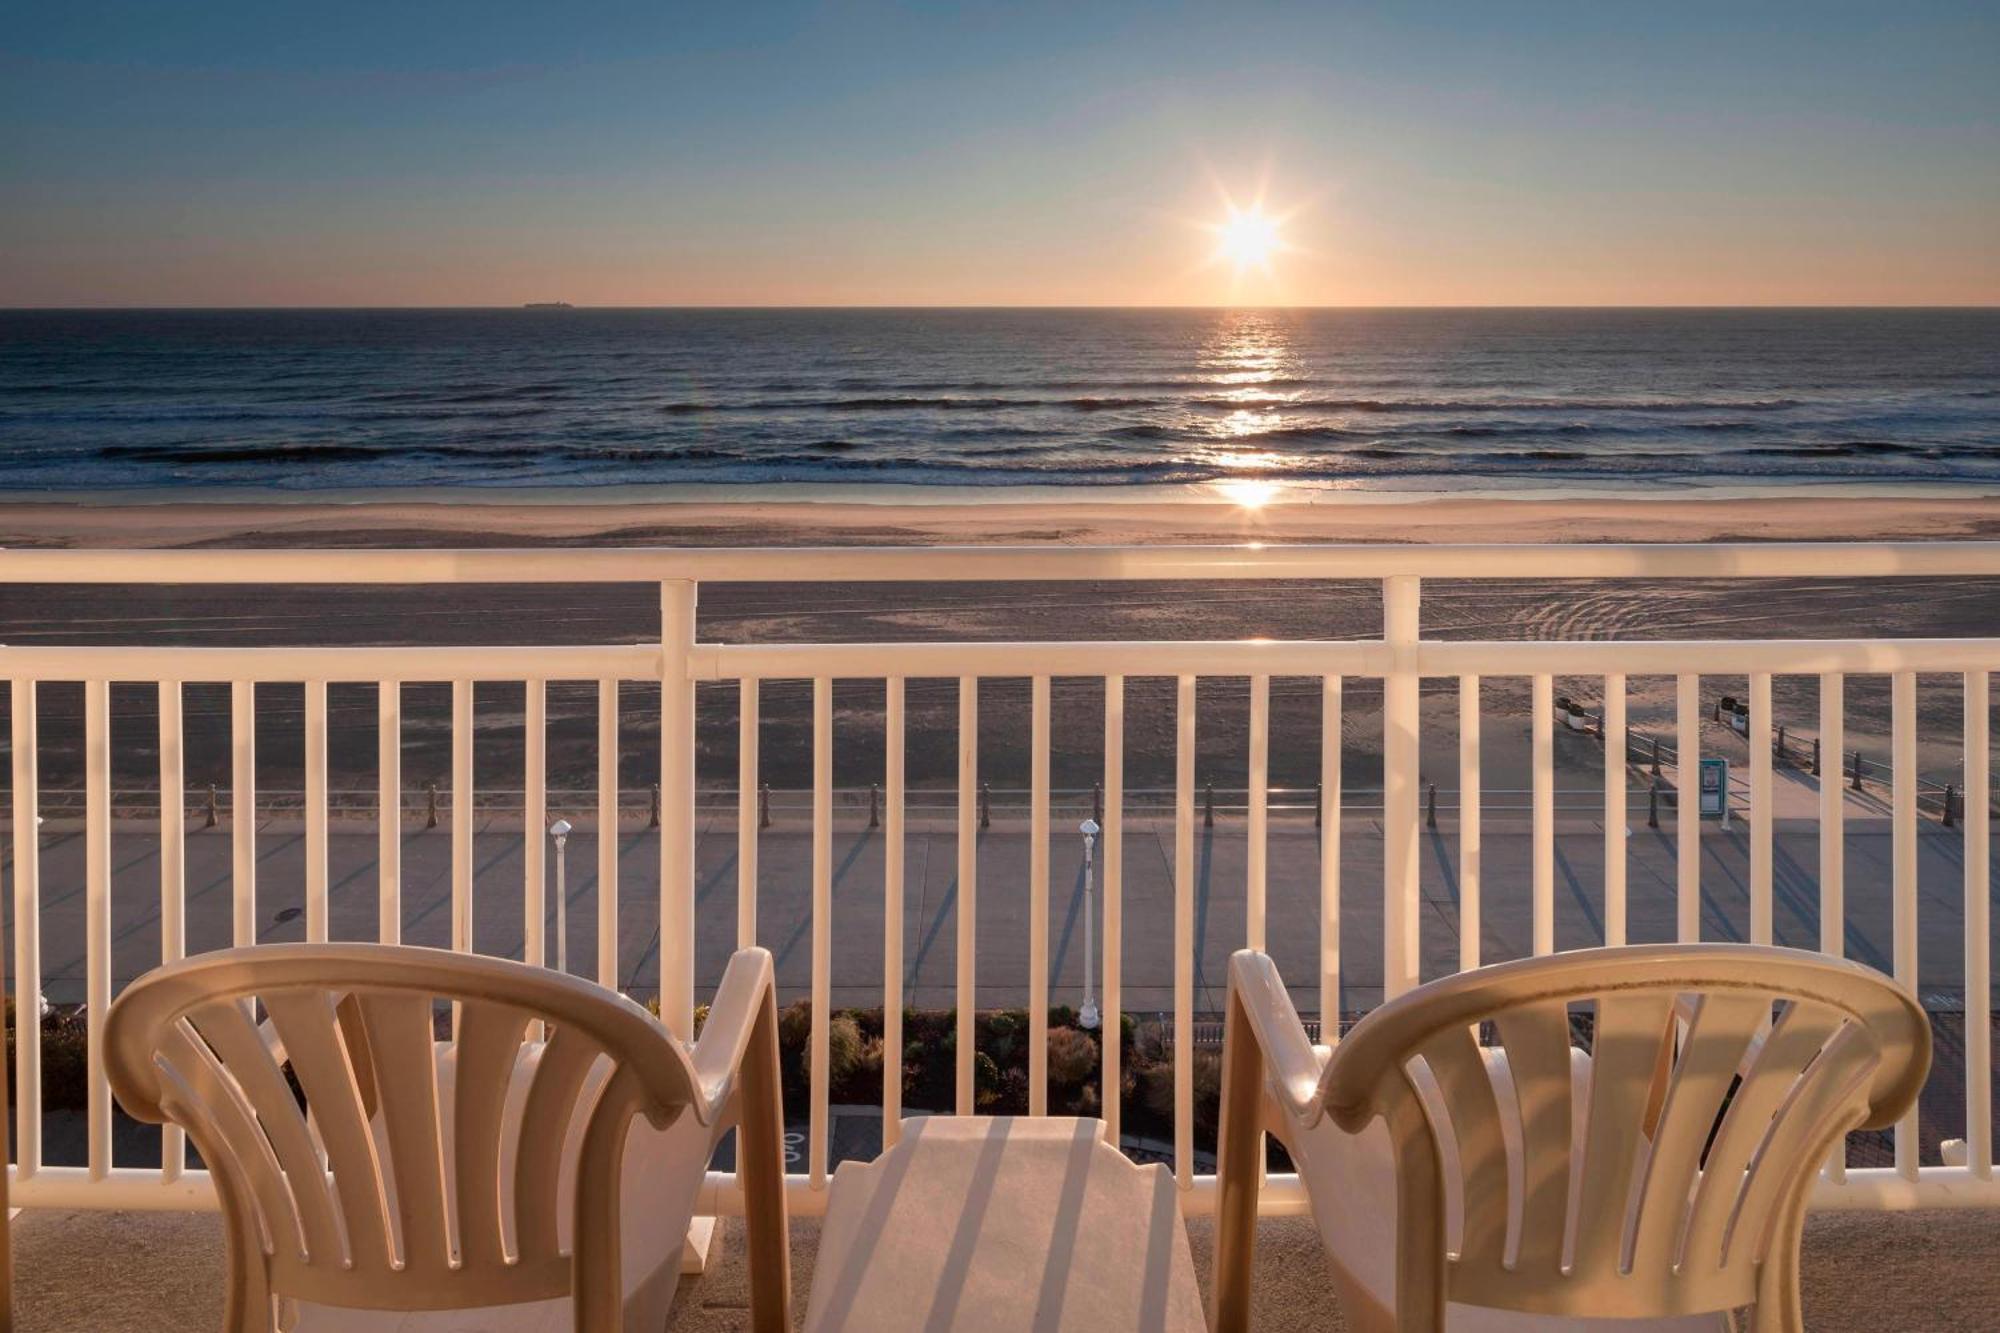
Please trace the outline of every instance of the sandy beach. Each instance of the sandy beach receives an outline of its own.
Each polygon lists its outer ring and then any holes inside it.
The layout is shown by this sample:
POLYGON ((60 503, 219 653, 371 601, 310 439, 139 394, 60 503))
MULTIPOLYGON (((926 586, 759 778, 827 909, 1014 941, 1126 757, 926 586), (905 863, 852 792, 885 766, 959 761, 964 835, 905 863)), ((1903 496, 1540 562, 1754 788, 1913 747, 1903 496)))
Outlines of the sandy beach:
MULTIPOLYGON (((952 503, 505 503, 462 492, 442 501, 381 503, 17 503, 0 506, 0 546, 120 548, 567 545, 1122 544, 1198 542, 1551 542, 1973 538, 2000 532, 2000 498, 1448 499, 1294 503, 952 503)), ((700 635, 721 642, 1371 636, 1380 632, 1380 591, 1372 584, 1210 586, 1161 584, 711 585, 701 593, 700 635)), ((601 643, 642 641, 657 633, 657 596, 643 586, 405 589, 264 588, 248 599, 238 589, 8 586, 0 590, 0 643, 601 643)), ((1454 638, 1840 637, 1865 613, 1870 634, 1953 637, 1991 634, 2000 622, 2000 588, 1962 581, 1884 597, 1882 583, 1834 579, 1798 582, 1428 584, 1424 632, 1454 638)), ((921 680, 910 685, 910 780, 919 787, 951 783, 957 684, 921 680)), ((982 773, 998 788, 1025 783, 1026 681, 994 680, 982 687, 982 773)), ((1272 782, 1309 786, 1317 769, 1316 738, 1319 700, 1311 681, 1274 683, 1272 782)), ((779 789, 807 783, 806 683, 765 684, 764 776, 779 789)), ((1202 683, 1201 779, 1240 786, 1245 753, 1244 682, 1202 683)), ((586 788, 595 780, 594 690, 551 685, 551 783, 586 788)), ((1057 735, 1086 738, 1055 755, 1055 784, 1086 788, 1098 773, 1101 690, 1095 681, 1062 681, 1055 689, 1057 735)), ((1135 788, 1171 780, 1171 682, 1132 682, 1128 774, 1135 788)), ((840 683, 836 781, 862 786, 880 776, 879 684, 840 683)), ((484 789, 520 785, 520 689, 481 687, 478 770, 484 789)), ((407 693, 405 775, 413 791, 449 773, 446 688, 414 686, 407 693)), ((374 746, 372 690, 333 688, 332 782, 372 790, 374 746)), ((1488 786, 1516 786, 1526 747, 1526 682, 1494 679, 1486 684, 1488 786)), ((226 703, 220 686, 189 688, 188 785, 227 781, 226 703)), ((300 753, 297 692, 267 686, 258 752, 265 790, 294 788, 300 753)), ((51 790, 74 782, 81 692, 43 689, 44 779, 51 790)), ((700 777, 707 786, 733 783, 735 687, 702 687, 700 777)), ((656 772, 657 692, 629 685, 621 706, 629 752, 621 757, 621 782, 640 792, 656 772)), ((1349 784, 1377 781, 1380 729, 1373 681, 1350 681, 1345 723, 1349 784)), ((1453 685, 1439 680, 1426 695, 1426 767, 1454 780, 1453 685)), ((1866 747, 1885 735, 1886 689, 1860 678, 1849 685, 1849 737, 1866 747)), ((1955 764, 1956 692, 1925 689, 1926 759, 1955 764)), ((1775 716, 1808 732, 1816 713, 1816 681, 1780 678, 1775 716)), ((1633 727, 1667 725, 1671 681, 1632 678, 1633 727)), ((118 745, 120 788, 150 785, 149 748, 118 745)), ((116 715, 138 727, 151 713, 150 691, 118 690, 116 715)), ((1557 688, 1594 702, 1602 682, 1578 679, 1557 688)), ((1715 677, 1707 693, 1741 692, 1741 681, 1715 677)), ((1595 750, 1575 746, 1583 771, 1595 767, 1595 750)))

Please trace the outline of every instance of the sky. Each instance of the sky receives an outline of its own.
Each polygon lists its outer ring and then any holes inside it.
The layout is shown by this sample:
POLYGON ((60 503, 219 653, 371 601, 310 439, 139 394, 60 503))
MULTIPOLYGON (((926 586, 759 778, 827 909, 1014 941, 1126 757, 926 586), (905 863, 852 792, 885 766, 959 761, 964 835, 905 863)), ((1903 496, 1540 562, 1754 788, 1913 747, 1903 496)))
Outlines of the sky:
POLYGON ((820 5, 204 2, 72 3, 17 6, 0 36, 0 306, 506 305, 545 300, 631 305, 1670 305, 2000 304, 2000 6, 1988 3, 1595 3, 820 5), (1284 246, 1265 266, 1217 262, 1216 221, 1261 202, 1284 246))

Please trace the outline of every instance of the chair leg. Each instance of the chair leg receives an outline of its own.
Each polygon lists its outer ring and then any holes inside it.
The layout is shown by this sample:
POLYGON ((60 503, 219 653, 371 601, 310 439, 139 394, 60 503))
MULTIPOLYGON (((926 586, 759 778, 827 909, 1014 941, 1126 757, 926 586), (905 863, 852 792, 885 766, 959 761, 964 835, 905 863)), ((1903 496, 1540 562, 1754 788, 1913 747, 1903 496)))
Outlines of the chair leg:
POLYGON ((756 1333, 787 1333, 790 1329, 789 1241, 784 1177, 782 1092, 774 990, 767 988, 742 1066, 741 1113, 738 1126, 739 1167, 745 1198, 746 1245, 752 1308, 752 1326, 756 1333))
POLYGON ((1226 1013, 1218 1147, 1218 1189, 1214 1257, 1214 1310, 1212 1326, 1218 1333, 1241 1333, 1250 1326, 1250 1288, 1254 1257, 1261 1163, 1260 1158, 1263 1100, 1263 1060, 1239 998, 1232 993, 1226 1013))
POLYGON ((640 1088, 628 1069, 620 1068, 611 1078, 592 1113, 585 1131, 577 1172, 572 1261, 573 1333, 621 1333, 624 1325, 622 1266, 622 1167, 627 1138, 641 1102, 640 1088), (606 1181, 605 1189, 595 1191, 585 1188, 584 1181, 606 1181))

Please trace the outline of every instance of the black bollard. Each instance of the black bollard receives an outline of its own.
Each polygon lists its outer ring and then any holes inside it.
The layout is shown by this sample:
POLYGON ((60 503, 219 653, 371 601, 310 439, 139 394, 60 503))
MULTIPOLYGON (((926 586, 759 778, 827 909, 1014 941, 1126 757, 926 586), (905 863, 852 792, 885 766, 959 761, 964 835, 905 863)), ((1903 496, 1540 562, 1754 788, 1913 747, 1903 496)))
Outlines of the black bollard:
POLYGON ((1773 744, 1775 762, 1779 766, 1784 766, 1786 762, 1786 728, 1782 723, 1775 728, 1773 744))
POLYGON ((991 800, 990 785, 982 782, 979 787, 979 827, 983 830, 990 828, 991 812, 991 800))
POLYGON ((204 828, 213 828, 217 826, 219 817, 217 789, 214 783, 210 783, 207 789, 207 798, 204 828))
POLYGON ((1955 826, 1954 811, 1954 805, 1955 787, 1951 784, 1947 784, 1944 790, 1942 804, 1941 826, 1948 828, 1955 826))
POLYGON ((1856 749, 1852 754, 1852 777, 1851 784, 1852 790, 1859 791, 1863 790, 1862 779, 1862 761, 1860 752, 1856 749))
POLYGON ((1821 751, 1821 740, 1816 736, 1813 741, 1812 752, 1812 775, 1819 778, 1822 774, 1821 751))
POLYGON ((771 807, 771 791, 768 783, 759 785, 759 830, 768 829, 772 824, 771 807))
POLYGON ((426 829, 434 829, 439 823, 439 814, 438 787, 435 781, 426 782, 427 798, 427 804, 426 829))
POLYGON ((1092 819, 1101 825, 1103 821, 1103 789, 1101 781, 1093 783, 1092 819))
POLYGON ((1661 772, 1660 761, 1660 739, 1656 736, 1651 738, 1650 748, 1651 752, 1650 759, 1651 776, 1658 778, 1661 772))
POLYGON ((1323 828, 1324 814, 1324 788, 1322 782, 1315 782, 1315 828, 1323 828))
POLYGON ((1649 790, 1649 810, 1647 824, 1649 828, 1656 829, 1660 828, 1659 817, 1659 801, 1661 784, 1657 778, 1651 783, 1649 790))
POLYGON ((1427 791, 1427 802, 1426 825, 1428 829, 1433 830, 1437 829, 1436 808, 1437 791, 1436 784, 1433 782, 1428 784, 1427 791))
POLYGON ((872 830, 880 827, 879 810, 879 804, 880 792, 879 785, 871 783, 870 790, 870 800, 868 828, 872 830))
POLYGON ((1204 828, 1214 828, 1214 789, 1211 781, 1205 788, 1204 813, 1204 828))
POLYGON ((660 788, 658 783, 654 783, 651 787, 649 817, 648 828, 660 828, 661 803, 660 788))

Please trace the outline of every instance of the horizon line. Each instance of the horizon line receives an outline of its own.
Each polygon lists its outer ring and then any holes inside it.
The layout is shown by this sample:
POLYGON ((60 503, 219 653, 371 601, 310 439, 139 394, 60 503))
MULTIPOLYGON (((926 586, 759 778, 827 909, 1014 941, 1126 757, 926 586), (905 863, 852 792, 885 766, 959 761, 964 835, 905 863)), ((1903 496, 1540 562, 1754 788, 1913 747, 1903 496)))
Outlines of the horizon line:
POLYGON ((1751 303, 1529 303, 1525 302, 1340 304, 1198 303, 719 303, 581 303, 527 302, 464 304, 166 304, 0 305, 0 313, 117 313, 297 311, 539 311, 753 311, 1262 311, 1284 312, 1367 311, 1467 311, 1490 310, 1551 311, 1752 311, 1775 310, 1818 311, 2000 311, 2000 301, 1963 303, 1817 303, 1795 302, 1751 303))

